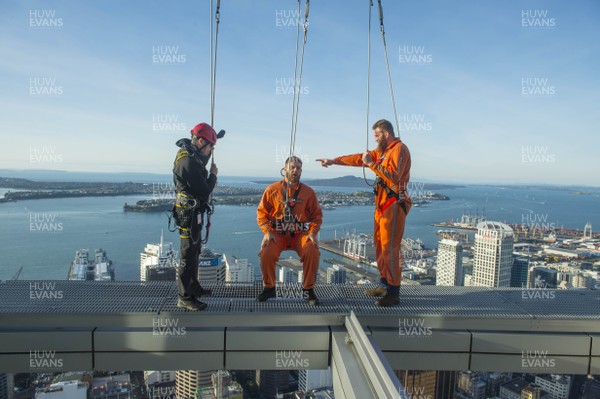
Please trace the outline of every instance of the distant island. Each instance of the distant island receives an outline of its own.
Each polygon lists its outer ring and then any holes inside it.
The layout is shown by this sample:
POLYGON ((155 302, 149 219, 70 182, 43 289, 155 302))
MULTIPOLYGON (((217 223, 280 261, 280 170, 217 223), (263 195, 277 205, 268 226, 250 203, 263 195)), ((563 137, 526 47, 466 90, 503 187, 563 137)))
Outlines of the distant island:
MULTIPOLYGON (((369 185, 374 185, 374 180, 367 178, 368 186, 365 180, 366 179, 350 175, 346 176, 326 179, 303 179, 308 185, 318 187, 318 186, 335 187, 358 188, 363 188, 366 190, 370 190, 369 185)), ((419 188, 423 190, 425 189, 430 190, 453 189, 465 186, 432 183, 410 182, 409 185, 409 191, 411 191, 411 185, 413 190, 419 188)), ((274 180, 259 180, 252 183, 263 184, 270 184, 274 182, 274 180)))
MULTIPOLYGON (((148 200, 142 200, 134 204, 125 203, 124 211, 147 212, 163 211, 172 207, 174 195, 173 183, 95 182, 41 182, 18 178, 12 178, 0 177, 0 187, 17 189, 21 191, 9 191, 5 193, 4 198, 0 198, 0 203, 25 200, 81 197, 144 195, 153 196, 148 200)), ((365 188, 350 194, 330 191, 319 191, 319 200, 324 209, 333 209, 337 206, 368 205, 373 205, 373 192, 365 183, 363 179, 353 176, 347 176, 340 178, 313 180, 306 180, 311 186, 365 188)), ((224 186, 217 186, 213 194, 214 204, 225 205, 256 206, 260 200, 263 190, 258 188, 244 188, 224 186)), ((431 200, 449 200, 448 196, 430 191, 435 189, 460 187, 446 185, 418 183, 411 183, 408 190, 415 205, 427 204, 431 200)))
MULTIPOLYGON (((329 191, 319 191, 318 196, 319 202, 323 210, 333 210, 338 207, 353 206, 372 206, 374 203, 373 198, 375 193, 367 191, 357 191, 353 193, 344 193, 329 191)), ((213 204, 218 205, 257 206, 262 196, 262 190, 252 189, 242 189, 226 187, 227 193, 223 192, 215 193, 213 199, 213 204), (247 190, 255 190, 258 192, 252 193, 247 190)), ((123 210, 126 212, 154 212, 167 211, 172 209, 174 202, 172 195, 171 198, 164 198, 138 201, 134 204, 125 203, 123 210)), ((420 195, 416 195, 411 198, 414 206, 421 206, 437 200, 449 200, 450 198, 442 194, 431 192, 426 192, 420 195)))

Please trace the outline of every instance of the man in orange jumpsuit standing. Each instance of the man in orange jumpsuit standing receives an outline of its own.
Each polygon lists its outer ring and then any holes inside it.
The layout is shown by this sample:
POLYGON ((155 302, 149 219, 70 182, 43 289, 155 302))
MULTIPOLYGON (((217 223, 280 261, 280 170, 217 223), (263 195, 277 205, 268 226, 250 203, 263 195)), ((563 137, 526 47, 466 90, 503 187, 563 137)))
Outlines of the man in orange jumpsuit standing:
POLYGON ((411 206, 411 200, 407 191, 407 186, 409 181, 411 161, 409 150, 403 142, 395 136, 392 124, 388 121, 382 119, 375 123, 372 128, 377 145, 376 149, 359 154, 342 156, 332 159, 316 159, 325 167, 333 164, 351 166, 368 166, 377 176, 375 188, 374 241, 376 249, 376 259, 380 275, 380 286, 374 289, 366 290, 365 294, 369 296, 384 296, 376 301, 376 305, 386 307, 399 304, 399 288, 402 276, 402 263, 401 244, 407 215, 411 206))
POLYGON ((299 183, 302 171, 302 162, 299 157, 291 156, 286 160, 284 168, 285 174, 283 180, 272 184, 265 189, 257 210, 257 223, 264 234, 259 255, 264 288, 257 300, 262 302, 276 296, 276 264, 282 251, 292 249, 299 255, 303 265, 303 298, 311 305, 318 305, 319 301, 315 295, 314 290, 319 264, 320 254, 318 246, 317 235, 322 222, 322 212, 315 193, 312 189, 305 184, 299 183))

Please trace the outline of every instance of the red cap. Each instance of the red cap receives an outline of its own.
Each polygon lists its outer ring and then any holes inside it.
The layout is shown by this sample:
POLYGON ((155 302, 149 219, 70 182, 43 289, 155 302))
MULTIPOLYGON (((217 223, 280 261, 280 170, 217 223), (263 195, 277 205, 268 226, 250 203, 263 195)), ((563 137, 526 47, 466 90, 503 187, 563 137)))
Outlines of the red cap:
POLYGON ((208 124, 204 123, 200 123, 191 130, 191 134, 199 138, 203 138, 207 141, 212 144, 216 144, 217 140, 217 135, 214 129, 208 124))

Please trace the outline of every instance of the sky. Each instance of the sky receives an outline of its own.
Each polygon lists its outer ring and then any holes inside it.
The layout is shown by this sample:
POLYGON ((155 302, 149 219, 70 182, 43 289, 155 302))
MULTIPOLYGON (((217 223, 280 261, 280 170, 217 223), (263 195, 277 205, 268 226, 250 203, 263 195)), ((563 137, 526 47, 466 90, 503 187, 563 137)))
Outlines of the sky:
MULTIPOLYGON (((528 183, 600 186, 600 61, 600 1, 522 0, 508 2, 504 0, 382 0, 389 63, 398 115, 399 136, 410 150, 412 159, 411 180, 466 183, 528 183)), ((145 1, 99 0, 77 2, 54 0, 34 1, 4 0, 0 4, 0 169, 47 169, 93 172, 131 172, 170 173, 177 148, 173 144, 199 122, 210 122, 210 0, 145 1)), ((214 122, 216 130, 225 129, 228 134, 216 146, 215 161, 222 176, 276 176, 289 152, 292 112, 297 0, 222 0, 220 16, 214 122)), ((383 117, 395 124, 376 7, 372 8, 370 112, 367 116, 368 0, 311 0, 299 109, 295 153, 304 160, 304 177, 323 178, 362 173, 361 169, 336 166, 324 169, 314 159, 362 152, 375 146, 370 126, 383 117)))

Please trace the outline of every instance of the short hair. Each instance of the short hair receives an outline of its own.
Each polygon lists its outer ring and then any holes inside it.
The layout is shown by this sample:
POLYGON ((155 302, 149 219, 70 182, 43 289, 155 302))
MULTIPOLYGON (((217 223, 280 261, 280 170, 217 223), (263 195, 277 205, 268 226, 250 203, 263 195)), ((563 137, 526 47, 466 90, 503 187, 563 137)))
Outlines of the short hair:
POLYGON ((299 157, 295 156, 291 156, 287 158, 285 162, 285 166, 286 166, 290 163, 294 162, 296 163, 300 163, 302 166, 302 161, 299 157))
POLYGON ((382 119, 374 123, 372 127, 372 130, 379 128, 384 131, 385 131, 389 132, 392 136, 393 137, 395 136, 393 126, 388 120, 382 119))

